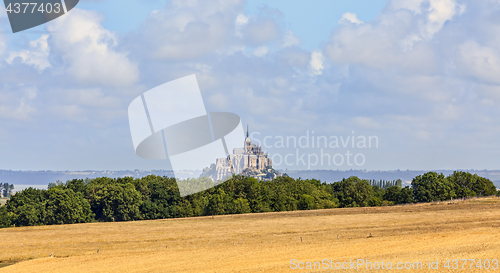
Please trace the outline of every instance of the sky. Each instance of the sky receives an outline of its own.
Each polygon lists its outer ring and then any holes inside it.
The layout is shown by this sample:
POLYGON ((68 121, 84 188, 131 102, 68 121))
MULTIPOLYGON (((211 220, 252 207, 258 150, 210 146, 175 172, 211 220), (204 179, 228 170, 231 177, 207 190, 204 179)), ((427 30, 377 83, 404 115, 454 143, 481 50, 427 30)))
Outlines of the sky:
POLYGON ((143 159, 135 154, 128 121, 128 106, 138 96, 156 86, 195 73, 207 111, 224 111, 239 114, 244 127, 249 126, 253 141, 262 144, 278 169, 364 169, 368 170, 497 169, 500 153, 500 1, 425 0, 287 1, 240 0, 136 1, 100 0, 82 1, 67 14, 38 27, 12 34, 5 9, 0 11, 0 169, 25 170, 81 170, 170 169, 170 161, 143 159))

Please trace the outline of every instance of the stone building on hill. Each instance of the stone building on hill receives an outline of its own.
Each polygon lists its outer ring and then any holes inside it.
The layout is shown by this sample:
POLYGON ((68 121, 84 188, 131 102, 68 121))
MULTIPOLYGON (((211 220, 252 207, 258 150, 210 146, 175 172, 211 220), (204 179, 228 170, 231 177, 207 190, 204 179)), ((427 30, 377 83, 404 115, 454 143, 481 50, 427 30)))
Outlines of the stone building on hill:
POLYGON ((240 174, 257 178, 260 180, 268 180, 280 175, 278 172, 272 169, 272 161, 269 157, 268 153, 263 152, 260 146, 251 142, 249 135, 249 131, 247 126, 247 133, 243 148, 237 148, 233 149, 233 153, 228 155, 227 158, 221 158, 217 159, 216 164, 212 164, 211 168, 204 168, 202 176, 211 177, 215 181, 223 180, 233 174, 240 174))

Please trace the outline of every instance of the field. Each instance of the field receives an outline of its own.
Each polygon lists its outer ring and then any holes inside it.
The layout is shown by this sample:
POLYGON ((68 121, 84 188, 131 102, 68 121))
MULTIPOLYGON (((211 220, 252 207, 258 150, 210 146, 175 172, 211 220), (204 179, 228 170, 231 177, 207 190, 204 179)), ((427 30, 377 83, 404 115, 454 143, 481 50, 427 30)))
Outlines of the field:
POLYGON ((9 198, 2 198, 4 197, 0 198, 0 206, 5 204, 9 198))
MULTIPOLYGON (((472 260, 464 264, 464 272, 481 272, 496 271, 476 268, 477 262, 481 258, 481 265, 486 264, 485 258, 490 260, 490 267, 495 267, 492 259, 500 259, 500 198, 484 198, 465 201, 387 207, 338 209, 220 216, 162 220, 12 228, 0 229, 0 267, 0 272, 222 272, 293 272, 292 267, 299 266, 299 262, 320 262, 324 259, 333 260, 327 266, 350 266, 350 258, 355 264, 359 258, 372 263, 373 267, 381 266, 382 260, 386 269, 390 261, 394 271, 398 264, 415 268, 403 272, 432 272, 455 271, 444 268, 446 260, 450 259, 449 267, 454 267, 454 259, 476 259, 471 267, 472 260), (429 263, 438 260, 439 270, 429 269, 429 263), (421 261, 422 269, 416 269, 421 261)), ((363 264, 358 270, 353 269, 345 271, 365 272, 367 268, 363 264)), ((307 272, 328 271, 317 268, 320 264, 316 263, 316 270, 307 270, 307 272)), ((458 268, 462 267, 463 261, 458 260, 458 268)))

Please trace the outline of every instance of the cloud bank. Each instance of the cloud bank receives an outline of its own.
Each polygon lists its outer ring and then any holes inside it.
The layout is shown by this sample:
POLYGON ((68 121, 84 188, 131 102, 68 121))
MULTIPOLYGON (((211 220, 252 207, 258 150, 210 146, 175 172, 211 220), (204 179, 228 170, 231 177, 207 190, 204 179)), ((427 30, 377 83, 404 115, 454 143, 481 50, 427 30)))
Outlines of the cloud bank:
POLYGON ((495 168, 495 161, 500 149, 497 138, 500 132, 500 46, 500 1, 418 0, 390 0, 375 20, 362 22, 354 12, 348 11, 335 20, 340 23, 322 47, 312 50, 301 49, 301 37, 296 36, 283 21, 286 15, 275 9, 264 8, 256 15, 245 14, 245 1, 173 0, 162 8, 151 12, 139 28, 121 36, 103 27, 104 15, 97 12, 75 8, 69 14, 47 24, 48 33, 29 40, 19 39, 15 44, 0 36, 0 52, 3 59, 0 92, 0 118, 5 125, 2 130, 3 162, 12 168, 53 169, 138 169, 169 168, 164 163, 139 160, 135 157, 128 130, 126 111, 129 102, 143 92, 162 83, 196 73, 208 111, 228 111, 238 113, 251 129, 267 135, 301 135, 307 130, 326 135, 370 134, 379 136, 381 146, 367 155, 366 169, 380 169, 495 168), (17 150, 35 151, 32 158, 24 161, 14 155, 17 150), (34 138, 26 134, 37 135, 38 140, 27 146, 22 144, 34 138), (53 143, 43 147, 38 143, 53 143))

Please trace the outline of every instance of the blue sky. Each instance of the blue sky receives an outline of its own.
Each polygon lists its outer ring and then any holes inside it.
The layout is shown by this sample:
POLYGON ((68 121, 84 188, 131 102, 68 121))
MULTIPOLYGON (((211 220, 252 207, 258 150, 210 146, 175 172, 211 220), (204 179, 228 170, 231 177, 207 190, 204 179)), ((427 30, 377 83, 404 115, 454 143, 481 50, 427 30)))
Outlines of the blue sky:
MULTIPOLYGON (((344 13, 349 11, 356 13, 360 20, 367 21, 375 19, 386 4, 386 0, 375 0, 371 1, 361 0, 315 0, 311 1, 291 0, 250 0, 245 3, 245 14, 250 15, 254 15, 264 8, 275 9, 283 14, 283 20, 286 26, 301 38, 301 47, 311 50, 317 48, 328 40, 331 32, 338 24, 338 20, 344 13)), ((88 1, 82 0, 78 8, 96 10, 105 14, 106 19, 103 23, 104 27, 122 34, 139 28, 141 23, 146 19, 151 11, 165 6, 169 1, 152 0, 138 1, 127 1, 126 5, 121 0, 88 1)))
MULTIPOLYGON (((344 13, 348 11, 356 13, 361 20, 365 21, 374 20, 386 3, 386 0, 375 0, 371 1, 361 0, 315 0, 311 1, 291 0, 250 0, 245 2, 245 14, 250 15, 256 14, 263 8, 267 8, 279 10, 283 15, 283 19, 287 27, 299 36, 302 40, 301 46, 307 49, 314 49, 327 41, 331 32, 338 24, 338 19, 344 13)), ((165 6, 169 1, 150 0, 140 1, 127 1, 127 4, 119 0, 89 1, 82 0, 79 5, 79 8, 96 10, 105 14, 106 18, 102 25, 106 28, 123 34, 132 30, 138 29, 140 25, 148 16, 151 11, 165 6)))
POLYGON ((68 14, 41 26, 12 35, 5 11, 0 14, 0 169, 30 170, 143 169, 169 169, 169 161, 142 159, 134 154, 126 110, 133 99, 149 89, 169 81, 192 74, 196 75, 207 110, 238 113, 244 125, 249 124, 255 141, 262 141, 268 136, 265 149, 274 157, 275 167, 282 169, 367 169, 371 170, 422 169, 498 169, 500 121, 500 40, 500 1, 425 0, 353 1, 271 1, 251 0, 131 1, 83 1, 68 14), (323 136, 338 143, 322 147, 282 147, 279 138, 323 136), (322 164, 314 160, 326 154, 343 164, 322 164), (365 147, 359 141, 371 137, 378 139, 376 147, 365 147), (288 155, 292 164, 284 164, 284 158, 288 155))

